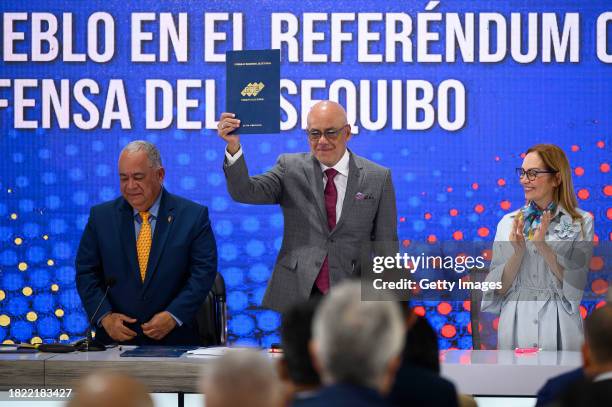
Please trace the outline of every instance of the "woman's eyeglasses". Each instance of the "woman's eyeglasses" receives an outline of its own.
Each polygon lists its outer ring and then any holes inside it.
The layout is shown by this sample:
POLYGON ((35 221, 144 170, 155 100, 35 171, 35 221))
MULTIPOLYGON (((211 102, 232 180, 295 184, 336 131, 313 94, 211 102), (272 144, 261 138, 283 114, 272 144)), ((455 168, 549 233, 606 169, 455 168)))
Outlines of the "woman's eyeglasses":
POLYGON ((548 173, 553 174, 559 172, 556 170, 545 170, 533 169, 529 169, 526 171, 522 168, 516 168, 516 173, 520 180, 521 179, 526 176, 529 181, 533 181, 537 178, 538 174, 548 173))

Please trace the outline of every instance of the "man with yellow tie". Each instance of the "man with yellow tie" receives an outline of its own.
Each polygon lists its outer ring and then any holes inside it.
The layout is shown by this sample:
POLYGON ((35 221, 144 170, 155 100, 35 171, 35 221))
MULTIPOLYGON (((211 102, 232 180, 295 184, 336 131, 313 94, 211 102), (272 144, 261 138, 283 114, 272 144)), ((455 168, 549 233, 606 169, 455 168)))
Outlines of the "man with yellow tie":
POLYGON ((206 207, 169 193, 162 187, 165 173, 158 148, 145 141, 133 141, 122 150, 119 160, 119 174, 122 197, 93 207, 80 243, 76 259, 76 284, 89 318, 97 328, 96 338, 105 343, 116 342, 131 344, 189 345, 199 343, 195 314, 211 288, 217 272, 216 245, 206 207))

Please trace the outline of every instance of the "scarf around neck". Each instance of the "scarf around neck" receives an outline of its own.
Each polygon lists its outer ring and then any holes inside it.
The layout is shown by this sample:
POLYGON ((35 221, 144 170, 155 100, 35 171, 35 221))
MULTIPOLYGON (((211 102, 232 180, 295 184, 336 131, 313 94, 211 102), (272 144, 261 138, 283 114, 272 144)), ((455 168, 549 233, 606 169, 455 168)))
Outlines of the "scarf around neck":
POLYGON ((554 201, 549 204, 544 210, 540 210, 534 202, 531 201, 521 209, 522 214, 524 222, 523 234, 526 236, 527 240, 532 240, 535 232, 541 223, 541 217, 545 211, 550 211, 551 215, 555 213, 557 206, 554 201))

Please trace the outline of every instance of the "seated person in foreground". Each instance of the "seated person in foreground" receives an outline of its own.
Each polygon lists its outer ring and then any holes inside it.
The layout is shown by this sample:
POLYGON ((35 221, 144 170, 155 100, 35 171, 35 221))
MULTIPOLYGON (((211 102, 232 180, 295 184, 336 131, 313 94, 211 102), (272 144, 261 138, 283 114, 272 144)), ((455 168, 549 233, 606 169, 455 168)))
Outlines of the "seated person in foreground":
MULTIPOLYGON (((538 391, 537 398, 536 407, 544 406, 547 405, 557 398, 570 386, 585 379, 585 375, 583 367, 571 371, 549 379, 542 388, 538 391)), ((609 288, 607 295, 607 303, 608 305, 612 304, 612 290, 609 288)))
POLYGON ((293 405, 303 407, 325 406, 344 407, 370 407, 391 405, 384 399, 392 385, 395 374, 400 362, 400 355, 404 340, 404 328, 399 307, 396 302, 384 301, 361 301, 361 287, 359 282, 343 282, 326 296, 316 312, 313 324, 313 339, 311 343, 311 352, 314 364, 319 372, 325 387, 312 397, 305 399, 295 399, 293 405))
POLYGON ((418 316, 408 307, 404 303, 402 310, 405 314, 406 330, 404 348, 402 354, 402 362, 396 376, 395 381, 388 398, 395 406, 423 405, 432 406, 443 406, 454 407, 458 405, 458 395, 453 383, 440 376, 440 369, 438 339, 437 335, 425 317, 418 316))
POLYGON ((238 407, 242 406, 255 407, 283 407, 282 387, 270 358, 265 355, 260 351, 240 349, 233 349, 214 361, 209 368, 203 371, 203 376, 200 383, 201 392, 205 395, 205 407, 238 407))
POLYGON ((592 313, 585 321, 585 341, 582 347, 583 367, 586 378, 572 385, 560 398, 557 405, 568 407, 612 406, 612 304, 607 304, 592 313))
POLYGON ((146 387, 139 381, 129 376, 122 374, 115 374, 106 372, 91 375, 86 377, 78 383, 74 393, 74 397, 67 403, 67 407, 153 407, 154 403, 146 387))
POLYGON ((537 395, 536 407, 547 406, 561 395, 569 387, 585 379, 584 373, 584 369, 581 367, 554 377, 548 380, 538 392, 537 395))
POLYGON ((301 400, 315 396, 321 385, 321 380, 312 363, 308 349, 308 345, 312 337, 312 323, 316 309, 320 301, 313 299, 290 306, 283 314, 281 328, 281 341, 283 353, 282 358, 278 360, 279 375, 285 387, 285 399, 288 406, 294 399, 301 400))

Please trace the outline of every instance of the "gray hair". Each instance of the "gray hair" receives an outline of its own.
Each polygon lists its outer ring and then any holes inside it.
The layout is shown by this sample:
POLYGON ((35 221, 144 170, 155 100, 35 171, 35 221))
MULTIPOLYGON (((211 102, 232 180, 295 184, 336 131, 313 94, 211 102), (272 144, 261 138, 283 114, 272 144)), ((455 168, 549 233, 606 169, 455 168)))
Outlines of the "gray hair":
POLYGON ((402 351, 405 331, 400 309, 396 302, 388 301, 361 301, 361 284, 353 281, 344 283, 332 290, 322 303, 316 313, 313 322, 313 339, 317 345, 317 357, 322 369, 322 378, 327 383, 346 382, 377 389, 384 376, 390 361, 402 351))
POLYGON ((275 367, 270 359, 260 351, 245 349, 233 349, 213 362, 208 369, 204 370, 201 382, 201 389, 205 396, 207 405, 220 406, 230 406, 247 405, 255 407, 267 407, 281 404, 282 390, 275 367))
POLYGON ((122 153, 125 152, 133 153, 143 151, 147 154, 148 159, 150 163, 153 168, 161 168, 162 164, 161 155, 157 147, 153 144, 147 141, 143 140, 134 140, 129 143, 123 148, 122 153))

